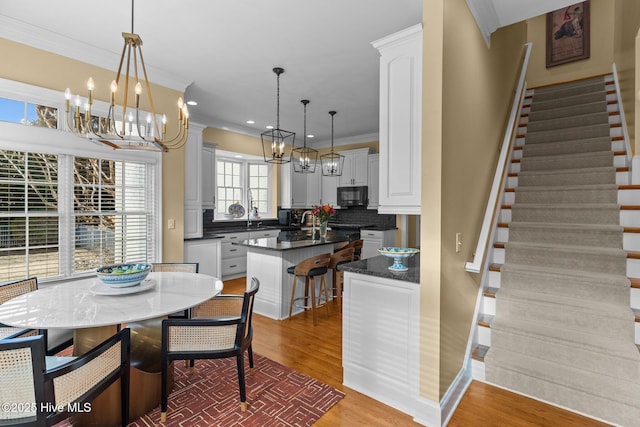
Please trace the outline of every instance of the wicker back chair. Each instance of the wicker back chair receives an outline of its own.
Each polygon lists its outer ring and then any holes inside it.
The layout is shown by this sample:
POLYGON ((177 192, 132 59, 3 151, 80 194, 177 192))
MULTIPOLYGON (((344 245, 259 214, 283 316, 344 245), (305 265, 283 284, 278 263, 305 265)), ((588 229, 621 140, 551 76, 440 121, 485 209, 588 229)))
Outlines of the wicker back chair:
MULTIPOLYGON (((151 272, 174 272, 199 273, 199 263, 152 263, 151 272)), ((184 311, 180 312, 173 313, 168 316, 170 318, 190 318, 190 309, 185 309, 184 311)))
POLYGON ((92 401, 119 378, 121 382, 121 425, 126 426, 128 421, 129 407, 129 371, 130 331, 127 327, 80 357, 70 358, 64 363, 48 370, 49 361, 59 363, 58 358, 45 358, 44 336, 10 339, 0 341, 0 400, 4 405, 0 409, 0 424, 48 426, 58 423, 72 415, 69 411, 73 408, 82 408, 84 404, 92 401), (17 411, 7 411, 14 403, 17 411))
MULTIPOLYGON (((25 279, 11 282, 0 285, 0 304, 1 304, 15 297, 37 290, 37 277, 25 279)), ((0 340, 10 338, 39 335, 39 333, 45 335, 45 343, 46 341, 46 331, 38 331, 27 329, 12 327, 0 323, 0 340)))
POLYGON ((339 307, 341 306, 342 290, 342 272, 339 271, 337 267, 342 264, 353 261, 355 249, 354 247, 344 247, 344 248, 332 254, 328 268, 332 270, 332 294, 334 301, 337 301, 339 307))
POLYGON ((212 304, 218 304, 220 308, 214 312, 216 317, 184 319, 167 319, 162 322, 162 361, 161 422, 166 422, 168 399, 168 371, 171 361, 176 360, 212 359, 236 357, 237 365, 241 410, 245 411, 247 407, 246 398, 244 364, 244 351, 248 353, 250 369, 254 366, 253 362, 252 341, 253 332, 252 325, 252 315, 255 296, 259 289, 260 284, 258 279, 253 277, 251 288, 242 295, 221 295, 212 299, 212 304))

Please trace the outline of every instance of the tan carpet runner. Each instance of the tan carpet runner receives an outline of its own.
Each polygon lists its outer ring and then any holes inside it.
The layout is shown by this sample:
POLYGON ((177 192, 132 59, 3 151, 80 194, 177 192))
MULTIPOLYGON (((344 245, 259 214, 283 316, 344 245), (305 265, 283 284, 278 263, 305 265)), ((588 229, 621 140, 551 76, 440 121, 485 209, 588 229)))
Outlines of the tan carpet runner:
POLYGON ((623 234, 617 197, 616 174, 611 146, 604 77, 535 89, 525 140, 509 227, 509 240, 505 245, 505 263, 500 270, 500 288, 496 295, 496 314, 491 324, 491 346, 484 359, 486 379, 492 383, 606 421, 625 426, 640 426, 640 355, 634 341, 634 316, 630 306, 630 284, 626 274, 626 254, 622 247, 623 234))

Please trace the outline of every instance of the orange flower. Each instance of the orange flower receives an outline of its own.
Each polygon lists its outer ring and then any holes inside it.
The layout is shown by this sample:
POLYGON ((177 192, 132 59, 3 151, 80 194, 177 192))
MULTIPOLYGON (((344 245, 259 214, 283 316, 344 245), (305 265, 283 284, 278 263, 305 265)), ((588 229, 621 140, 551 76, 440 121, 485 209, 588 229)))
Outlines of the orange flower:
POLYGON ((327 204, 319 206, 314 206, 312 211, 314 215, 318 216, 318 217, 321 222, 325 222, 328 221, 331 216, 335 214, 336 210, 331 205, 327 204))

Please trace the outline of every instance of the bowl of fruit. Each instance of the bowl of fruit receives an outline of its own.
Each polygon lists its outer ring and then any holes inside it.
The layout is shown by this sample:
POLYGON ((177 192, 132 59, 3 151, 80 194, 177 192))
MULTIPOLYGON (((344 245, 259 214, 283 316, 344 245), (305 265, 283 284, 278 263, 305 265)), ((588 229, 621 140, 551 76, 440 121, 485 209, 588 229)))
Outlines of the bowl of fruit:
POLYGON ((138 285, 145 279, 151 270, 151 264, 143 263, 123 263, 125 264, 108 265, 97 269, 96 273, 101 282, 112 287, 126 287, 138 285))

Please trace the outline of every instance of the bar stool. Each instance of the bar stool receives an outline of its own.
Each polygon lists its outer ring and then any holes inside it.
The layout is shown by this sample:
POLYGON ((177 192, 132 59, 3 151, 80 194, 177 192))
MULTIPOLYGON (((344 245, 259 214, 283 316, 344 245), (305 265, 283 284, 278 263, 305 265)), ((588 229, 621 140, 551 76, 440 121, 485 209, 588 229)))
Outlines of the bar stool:
POLYGON ((304 299, 304 304, 296 306, 306 309, 312 309, 313 321, 314 327, 317 323, 315 309, 325 305, 327 308, 327 314, 329 314, 327 302, 328 302, 328 291, 326 279, 327 268, 330 262, 331 257, 331 253, 327 253, 308 258, 298 264, 287 269, 288 273, 294 274, 289 314, 291 320, 293 307, 296 300, 304 299), (305 297, 295 298, 296 283, 298 277, 305 277, 305 297), (317 276, 320 276, 320 282, 318 300, 315 292, 317 276), (324 304, 318 304, 323 291, 324 292, 325 300, 324 304), (309 294, 311 299, 311 305, 308 304, 309 294))
POLYGON ((361 258, 361 253, 363 246, 363 240, 359 239, 359 240, 350 241, 350 242, 341 248, 342 249, 350 248, 354 248, 354 259, 352 260, 360 260, 361 258))
POLYGON ((327 268, 332 269, 332 294, 334 301, 337 300, 338 308, 341 308, 342 288, 342 273, 336 268, 341 264, 354 261, 354 256, 355 248, 347 246, 331 255, 330 262, 327 268))

